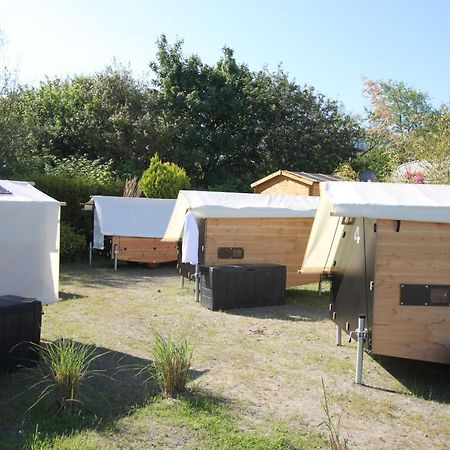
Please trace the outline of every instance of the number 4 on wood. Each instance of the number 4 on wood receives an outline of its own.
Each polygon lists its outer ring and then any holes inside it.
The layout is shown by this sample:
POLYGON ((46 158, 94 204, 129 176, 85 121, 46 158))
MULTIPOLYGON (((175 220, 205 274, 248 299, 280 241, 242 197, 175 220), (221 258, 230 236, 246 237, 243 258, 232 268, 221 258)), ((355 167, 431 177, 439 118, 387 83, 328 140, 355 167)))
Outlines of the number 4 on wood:
POLYGON ((359 226, 357 226, 354 234, 354 239, 358 245, 360 243, 360 239, 361 239, 360 235, 359 226))

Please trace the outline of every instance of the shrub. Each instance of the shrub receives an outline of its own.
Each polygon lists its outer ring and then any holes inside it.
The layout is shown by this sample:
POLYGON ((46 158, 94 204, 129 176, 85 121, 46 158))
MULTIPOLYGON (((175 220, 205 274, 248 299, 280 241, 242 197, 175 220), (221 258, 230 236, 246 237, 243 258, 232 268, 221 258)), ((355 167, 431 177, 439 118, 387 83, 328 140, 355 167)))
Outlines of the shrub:
POLYGON ((80 258, 83 254, 86 248, 86 241, 85 237, 81 234, 77 232, 69 225, 61 221, 60 228, 60 257, 62 261, 73 261, 80 258))
POLYGON ((186 390, 186 385, 189 380, 189 371, 191 363, 193 351, 191 346, 186 337, 175 339, 172 335, 164 336, 156 332, 154 333, 153 354, 153 367, 156 380, 163 394, 173 396, 186 390))
POLYGON ((54 394, 58 411, 64 411, 73 412, 77 404, 79 404, 80 388, 83 381, 91 372, 89 368, 94 359, 102 355, 95 355, 95 348, 84 344, 77 343, 71 340, 61 338, 55 341, 37 347, 41 357, 43 366, 41 370, 42 379, 40 383, 46 385, 35 404, 41 400, 52 391, 54 394))
POLYGON ((185 170, 173 163, 165 162, 164 164, 159 157, 157 153, 151 158, 149 168, 145 170, 138 185, 146 197, 157 198, 176 198, 180 189, 190 189, 190 182, 185 170))
POLYGON ((28 178, 36 183, 36 188, 44 192, 48 195, 67 204, 61 208, 61 220, 71 226, 78 232, 85 236, 86 239, 90 239, 92 227, 92 215, 82 211, 81 204, 87 202, 92 195, 109 195, 122 196, 124 186, 124 182, 116 180, 116 181, 106 184, 77 177, 71 178, 53 175, 35 175, 28 178))
POLYGON ((54 175, 59 177, 72 178, 76 177, 81 178, 87 182, 99 183, 104 185, 112 183, 117 179, 117 175, 112 168, 113 162, 111 159, 107 161, 100 158, 93 160, 89 159, 87 155, 76 156, 75 154, 61 159, 53 155, 47 157, 44 170, 47 175, 54 175))

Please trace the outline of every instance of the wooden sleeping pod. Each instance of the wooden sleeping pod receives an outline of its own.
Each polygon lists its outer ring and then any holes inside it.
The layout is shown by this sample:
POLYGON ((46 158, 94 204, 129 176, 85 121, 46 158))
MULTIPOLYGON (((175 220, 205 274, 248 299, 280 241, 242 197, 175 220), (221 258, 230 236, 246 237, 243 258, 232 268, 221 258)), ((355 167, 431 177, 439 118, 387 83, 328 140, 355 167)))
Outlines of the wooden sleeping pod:
POLYGON ((114 249, 117 244, 117 259, 123 261, 153 264, 165 262, 176 261, 177 257, 177 245, 169 242, 162 242, 160 238, 137 237, 117 236, 113 236, 112 241, 112 247, 111 258, 114 259, 114 249))
POLYGON ((321 188, 321 200, 312 230, 302 269, 303 273, 319 273, 321 268, 331 276, 331 302, 329 306, 331 319, 355 339, 359 317, 364 316, 366 337, 364 341, 365 349, 373 354, 440 363, 450 364, 450 186, 440 185, 406 185, 383 183, 325 183, 321 188))
POLYGON ((401 221, 399 231, 397 220, 377 220, 377 239, 375 265, 372 342, 372 350, 374 354, 394 356, 450 364, 450 224, 401 221), (409 284, 430 286, 432 300, 436 304, 420 305, 402 305, 400 300, 400 286, 409 284))
POLYGON ((164 262, 177 261, 177 251, 176 244, 161 241, 173 210, 175 199, 163 199, 105 196, 93 196, 89 202, 85 204, 85 209, 93 212, 93 248, 101 250, 105 249, 105 237, 111 244, 111 258, 123 261, 153 264, 164 262))
POLYGON ((204 223, 204 265, 210 266, 228 264, 252 264, 269 263, 286 265, 287 273, 287 287, 291 287, 320 281, 318 275, 298 275, 298 264, 299 256, 304 254, 314 218, 207 218, 204 223), (220 249, 229 247, 243 250, 243 258, 220 258, 220 249))
POLYGON ((180 243, 178 273, 191 278, 195 271, 192 263, 208 266, 267 264, 277 264, 286 266, 288 288, 320 281, 319 275, 298 275, 298 261, 303 258, 319 200, 318 197, 304 196, 258 195, 254 194, 195 191, 180 191, 175 207, 162 241, 180 243), (194 218, 195 227, 186 234, 185 221, 189 218, 194 218), (185 256, 183 252, 183 238, 187 249, 185 256), (194 242, 194 249, 187 244, 194 242), (198 241, 198 252, 195 250, 198 241))

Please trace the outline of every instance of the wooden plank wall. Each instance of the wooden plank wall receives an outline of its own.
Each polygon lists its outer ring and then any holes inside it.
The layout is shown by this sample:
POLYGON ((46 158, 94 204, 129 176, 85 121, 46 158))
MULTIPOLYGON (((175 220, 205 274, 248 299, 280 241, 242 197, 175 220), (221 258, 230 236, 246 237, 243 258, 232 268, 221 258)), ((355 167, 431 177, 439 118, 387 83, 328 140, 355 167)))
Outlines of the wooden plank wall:
POLYGON ((317 275, 299 275, 297 272, 301 266, 312 226, 313 218, 220 218, 210 218, 206 220, 205 235, 205 265, 212 265, 267 263, 282 264, 287 266, 287 286, 291 287, 320 281, 317 275), (244 247, 244 259, 217 259, 217 247, 244 247))
POLYGON ((295 195, 308 196, 310 191, 308 185, 297 182, 293 180, 282 175, 280 175, 254 188, 255 193, 267 194, 286 195, 295 195))
POLYGON ((378 220, 373 319, 373 353, 435 362, 450 363, 450 306, 399 306, 400 284, 450 284, 450 224, 400 221, 400 231, 396 233, 397 221, 389 220, 378 220))
POLYGON ((315 183, 310 187, 310 191, 309 195, 314 196, 320 196, 320 183, 315 183))
MULTIPOLYGON (((112 245, 114 250, 114 245, 117 244, 119 248, 118 260, 145 263, 155 263, 175 261, 177 258, 177 243, 161 242, 161 238, 143 238, 133 237, 113 236, 112 245)), ((112 259, 114 255, 112 251, 112 259)))

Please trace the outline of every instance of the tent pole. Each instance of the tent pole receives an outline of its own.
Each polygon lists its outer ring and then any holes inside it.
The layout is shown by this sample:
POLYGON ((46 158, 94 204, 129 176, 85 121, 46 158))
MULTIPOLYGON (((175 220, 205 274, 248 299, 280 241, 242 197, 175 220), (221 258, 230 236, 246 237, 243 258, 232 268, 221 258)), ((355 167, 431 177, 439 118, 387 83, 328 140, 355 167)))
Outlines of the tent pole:
POLYGON ((92 264, 92 260, 93 246, 92 242, 91 241, 89 244, 89 265, 91 268, 92 264))
POLYGON ((356 366, 355 383, 362 385, 363 361, 363 352, 364 344, 367 334, 365 330, 365 315, 360 315, 358 319, 358 329, 356 330, 357 342, 357 353, 356 366))
POLYGON ((198 264, 196 264, 195 277, 195 292, 196 300, 198 303, 200 296, 200 265, 198 264))
POLYGON ((341 331, 341 327, 338 325, 336 325, 336 345, 338 346, 342 346, 342 340, 341 331))
POLYGON ((116 243, 114 246, 114 271, 117 271, 118 259, 118 246, 116 243))

